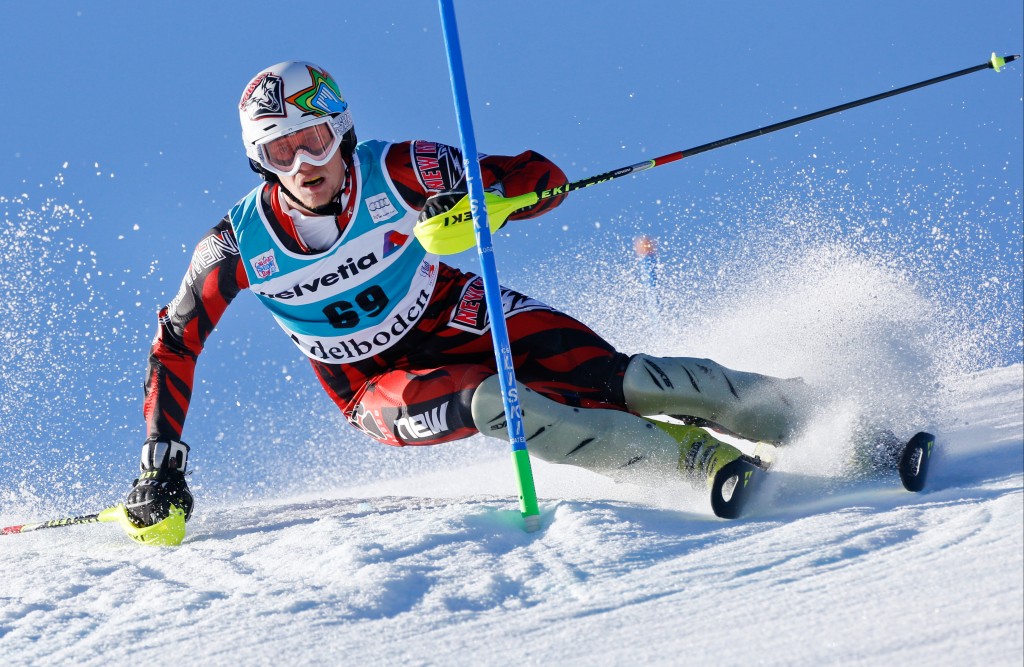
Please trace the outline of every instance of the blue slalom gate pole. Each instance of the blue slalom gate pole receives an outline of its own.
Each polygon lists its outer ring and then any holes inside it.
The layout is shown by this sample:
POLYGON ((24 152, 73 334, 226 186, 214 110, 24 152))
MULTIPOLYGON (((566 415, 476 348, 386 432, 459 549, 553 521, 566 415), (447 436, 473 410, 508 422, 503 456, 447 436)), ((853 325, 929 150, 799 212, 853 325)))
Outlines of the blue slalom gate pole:
POLYGON ((485 302, 490 315, 492 336, 502 396, 519 489, 520 507, 527 531, 532 532, 540 527, 539 511, 520 408, 512 355, 506 323, 488 219, 482 177, 472 121, 453 0, 439 0, 442 27, 447 54, 456 113, 471 205, 470 209, 473 220, 484 288, 485 302))

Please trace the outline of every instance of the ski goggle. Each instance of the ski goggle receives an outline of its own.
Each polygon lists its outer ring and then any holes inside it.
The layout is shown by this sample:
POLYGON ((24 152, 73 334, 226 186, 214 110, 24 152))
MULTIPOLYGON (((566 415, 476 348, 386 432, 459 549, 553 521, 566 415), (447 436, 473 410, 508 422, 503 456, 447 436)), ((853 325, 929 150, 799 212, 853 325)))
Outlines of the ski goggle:
POLYGON ((341 138, 335 131, 329 118, 322 122, 308 126, 294 132, 269 139, 256 144, 260 164, 268 170, 280 176, 291 176, 297 173, 303 162, 316 166, 322 166, 332 159, 341 143, 341 138))

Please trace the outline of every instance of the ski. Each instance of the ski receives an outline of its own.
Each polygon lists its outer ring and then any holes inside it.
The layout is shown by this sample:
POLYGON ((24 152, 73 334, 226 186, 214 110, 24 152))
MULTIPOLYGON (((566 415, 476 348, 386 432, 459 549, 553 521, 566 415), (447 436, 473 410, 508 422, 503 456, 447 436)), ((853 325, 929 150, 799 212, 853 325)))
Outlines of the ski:
POLYGON ((898 465, 898 471, 901 482, 906 490, 913 492, 920 492, 926 484, 929 467, 935 444, 935 436, 926 432, 917 432, 904 446, 898 465))
POLYGON ((936 436, 924 431, 915 433, 909 440, 903 440, 890 430, 886 429, 877 433, 874 437, 862 441, 862 445, 854 448, 854 465, 863 471, 867 478, 889 480, 897 474, 904 488, 912 492, 919 492, 925 487, 936 436))
MULTIPOLYGON (((722 467, 711 480, 710 489, 712 510, 718 518, 732 519, 742 516, 751 498, 755 496, 766 472, 770 469, 776 448, 766 443, 757 443, 754 457, 745 455, 722 467)), ((890 452, 886 469, 876 469, 875 477, 884 478, 897 471, 903 487, 910 492, 921 492, 926 485, 931 459, 935 446, 935 436, 922 430, 905 442, 896 440, 888 431, 880 441, 886 443, 890 452)))
POLYGON ((714 514, 719 518, 733 519, 741 516, 750 498, 755 492, 768 468, 760 457, 750 457, 745 455, 721 467, 715 475, 711 483, 711 504, 714 514))

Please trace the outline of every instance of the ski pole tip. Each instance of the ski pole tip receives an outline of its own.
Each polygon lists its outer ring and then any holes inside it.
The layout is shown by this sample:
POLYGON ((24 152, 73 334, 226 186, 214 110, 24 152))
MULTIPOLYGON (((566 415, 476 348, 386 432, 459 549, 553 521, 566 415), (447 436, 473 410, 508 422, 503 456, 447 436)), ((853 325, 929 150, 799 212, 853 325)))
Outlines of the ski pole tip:
POLYGON ((540 516, 535 514, 523 515, 524 523, 524 528, 526 532, 530 533, 538 531, 541 527, 541 523, 540 516))

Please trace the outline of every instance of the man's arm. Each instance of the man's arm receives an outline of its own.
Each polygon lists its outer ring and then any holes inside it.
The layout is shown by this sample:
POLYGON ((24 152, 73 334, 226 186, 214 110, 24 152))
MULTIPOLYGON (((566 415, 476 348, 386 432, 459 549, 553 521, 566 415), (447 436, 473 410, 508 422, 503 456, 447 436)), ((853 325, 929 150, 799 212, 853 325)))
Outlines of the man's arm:
MULTIPOLYGON (((390 148, 385 159, 389 175, 407 204, 417 210, 422 210, 427 199, 436 193, 465 187, 463 182, 464 170, 461 150, 447 145, 421 141, 394 143, 390 148)), ((513 197, 529 192, 555 188, 569 182, 559 167, 539 153, 529 150, 514 156, 488 155, 481 158, 481 169, 485 190, 500 183, 505 197, 513 197)), ((558 206, 565 199, 563 195, 545 199, 532 206, 517 211, 508 218, 514 220, 536 217, 558 206)))
POLYGON ((172 301, 160 311, 157 333, 150 351, 145 384, 144 414, 147 426, 147 435, 150 440, 178 440, 181 436, 192 393, 196 362, 208 338, 228 305, 248 282, 239 254, 237 242, 227 217, 209 231, 197 245, 179 291, 172 301))
MULTIPOLYGON (((501 183, 503 196, 510 198, 531 192, 538 192, 559 187, 568 183, 567 177, 559 167, 539 153, 529 150, 514 156, 485 156, 480 162, 485 189, 492 187, 491 183, 501 183)), ((529 219, 546 213, 560 205, 565 200, 565 194, 541 200, 533 206, 521 209, 509 216, 509 220, 529 219)))

